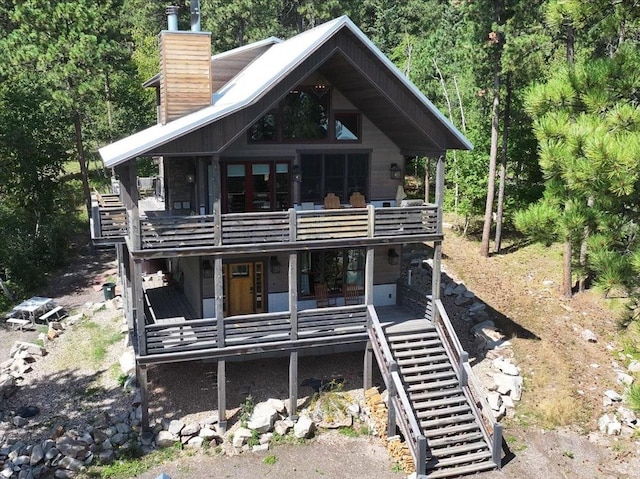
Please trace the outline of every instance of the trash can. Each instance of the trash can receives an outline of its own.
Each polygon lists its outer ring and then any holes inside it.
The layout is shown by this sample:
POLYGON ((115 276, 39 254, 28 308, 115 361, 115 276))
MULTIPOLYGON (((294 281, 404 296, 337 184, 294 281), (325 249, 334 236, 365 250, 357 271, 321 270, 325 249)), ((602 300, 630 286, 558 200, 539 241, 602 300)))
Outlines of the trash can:
POLYGON ((116 287, 115 283, 106 283, 102 286, 104 294, 104 298, 105 300, 109 300, 114 299, 115 295, 115 287, 116 287))

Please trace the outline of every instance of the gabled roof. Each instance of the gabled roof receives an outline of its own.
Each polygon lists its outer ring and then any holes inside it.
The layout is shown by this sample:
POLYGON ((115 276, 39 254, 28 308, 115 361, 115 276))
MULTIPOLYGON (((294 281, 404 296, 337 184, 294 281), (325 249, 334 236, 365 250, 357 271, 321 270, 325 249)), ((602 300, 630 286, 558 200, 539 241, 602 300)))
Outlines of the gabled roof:
MULTIPOLYGON (((99 149, 106 167, 113 167, 154 149, 162 145, 219 120, 256 102, 329 39, 343 28, 349 29, 362 43, 415 97, 455 139, 456 147, 470 150, 473 146, 426 97, 398 69, 347 16, 343 16, 281 42, 275 42, 273 37, 258 43, 270 42, 274 43, 267 51, 252 62, 222 88, 213 94, 212 105, 172 121, 164 125, 156 125, 99 149)), ((219 55, 232 54, 233 50, 219 55)))

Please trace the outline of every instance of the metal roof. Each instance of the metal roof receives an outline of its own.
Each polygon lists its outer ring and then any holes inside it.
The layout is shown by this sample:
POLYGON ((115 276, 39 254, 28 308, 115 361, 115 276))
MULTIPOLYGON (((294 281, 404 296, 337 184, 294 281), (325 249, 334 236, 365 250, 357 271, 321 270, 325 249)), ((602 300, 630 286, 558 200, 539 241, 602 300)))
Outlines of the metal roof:
MULTIPOLYGON (((172 121, 164 125, 156 125, 101 148, 99 151, 106 167, 113 167, 145 153, 157 147, 219 120, 256 102, 275 85, 326 41, 342 28, 348 28, 415 96, 458 141, 467 149, 472 149, 472 145, 462 134, 400 71, 347 16, 342 16, 287 40, 277 43, 273 37, 258 42, 261 46, 269 42, 275 43, 267 51, 252 62, 223 87, 212 95, 212 105, 172 121)), ((233 54, 233 50, 218 55, 233 54)), ((251 44, 240 49, 250 48, 256 44, 251 44)))

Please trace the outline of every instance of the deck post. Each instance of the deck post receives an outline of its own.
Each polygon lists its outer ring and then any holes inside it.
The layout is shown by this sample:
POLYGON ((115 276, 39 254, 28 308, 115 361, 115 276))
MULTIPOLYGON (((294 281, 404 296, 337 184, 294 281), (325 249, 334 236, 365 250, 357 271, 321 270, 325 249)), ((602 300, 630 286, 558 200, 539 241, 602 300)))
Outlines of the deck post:
MULTIPOLYGON (((289 267, 288 271, 289 295, 290 331, 290 340, 295 342, 298 338, 298 310, 297 306, 298 278, 297 252, 294 251, 289 254, 289 267)), ((288 409, 290 418, 297 419, 298 379, 298 350, 290 352, 289 379, 289 405, 288 409)), ((291 208, 290 213, 291 220, 295 222, 295 211, 291 208)), ((295 226, 292 230, 292 235, 295 235, 295 226)))
POLYGON ((368 340, 365 349, 364 357, 363 380, 363 387, 365 391, 366 391, 372 387, 373 352, 372 345, 370 340, 368 340))
POLYGON ((397 363, 394 361, 389 364, 389 374, 387 382, 388 396, 388 406, 387 437, 391 437, 396 435, 396 413, 394 405, 394 400, 397 393, 395 385, 393 378, 392 373, 398 371, 397 363))
POLYGON ((214 237, 216 245, 222 245, 221 203, 221 190, 220 167, 219 160, 217 156, 212 157, 213 182, 214 194, 213 211, 209 213, 214 215, 214 237))
POLYGON ((222 433, 225 433, 227 428, 226 411, 226 360, 219 360, 217 364, 217 381, 218 403, 218 421, 219 427, 222 433))
POLYGON ((493 425, 494 432, 493 430, 492 459, 500 471, 502 464, 502 447, 503 425, 496 422, 493 425))
POLYGON ((136 368, 138 384, 140 389, 141 411, 141 422, 142 428, 145 432, 150 430, 149 423, 149 399, 148 390, 147 365, 137 365, 136 368))
POLYGON ((289 414, 289 418, 295 421, 298 419, 297 410, 298 388, 298 351, 293 351, 290 353, 289 374, 289 403, 288 408, 289 414))
MULTIPOLYGON (((442 250, 442 241, 435 241, 434 246, 432 276, 432 321, 437 321, 439 313, 435 305, 435 300, 441 299, 441 272, 442 250)), ((444 185, 445 173, 444 169, 445 155, 444 153, 437 159, 436 172, 436 183, 435 196, 437 208, 437 234, 443 234, 443 219, 444 185)))
POLYGON ((144 292, 142 284, 142 261, 139 259, 134 259, 133 262, 133 308, 133 313, 135 318, 135 322, 138 341, 138 356, 144 356, 147 354, 146 347, 146 334, 145 325, 144 302, 144 292))
POLYGON ((129 175, 129 179, 127 187, 125 189, 128 193, 131 203, 130 210, 129 235, 131 242, 132 248, 135 252, 141 249, 141 234, 139 212, 139 198, 137 174, 137 166, 135 162, 130 162, 128 167, 129 175))
POLYGON ((366 305, 373 305, 373 295, 374 273, 374 265, 375 251, 373 247, 368 247, 366 251, 365 270, 365 292, 364 297, 366 305))

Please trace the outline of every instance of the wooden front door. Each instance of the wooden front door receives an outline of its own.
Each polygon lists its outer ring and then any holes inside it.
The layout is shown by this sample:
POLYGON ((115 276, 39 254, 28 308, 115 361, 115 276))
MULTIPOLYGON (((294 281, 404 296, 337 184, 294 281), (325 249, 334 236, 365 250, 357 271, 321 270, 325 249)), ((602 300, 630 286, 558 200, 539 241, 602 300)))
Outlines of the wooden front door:
POLYGON ((259 313, 264 311, 264 303, 263 299, 264 289, 264 262, 249 262, 247 263, 234 263, 225 265, 225 276, 227 279, 226 285, 228 293, 228 302, 226 310, 228 316, 259 313))

